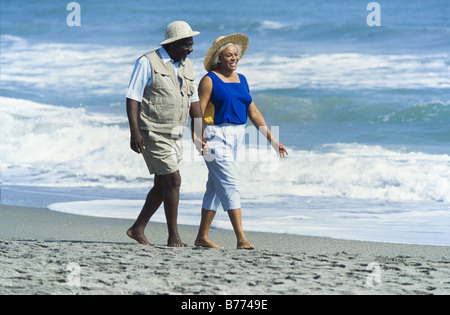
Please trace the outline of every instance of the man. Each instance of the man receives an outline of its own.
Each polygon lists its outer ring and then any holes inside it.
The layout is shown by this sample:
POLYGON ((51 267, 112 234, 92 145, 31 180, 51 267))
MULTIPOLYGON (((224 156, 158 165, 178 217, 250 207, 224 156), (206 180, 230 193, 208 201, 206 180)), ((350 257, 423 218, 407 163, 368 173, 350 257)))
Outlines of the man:
MULTIPOLYGON (((187 245, 182 242, 178 232, 177 223, 179 196, 181 181, 178 165, 182 157, 182 133, 188 121, 188 113, 191 117, 193 123, 195 118, 202 119, 202 113, 194 81, 193 63, 187 56, 193 52, 193 37, 200 33, 194 32, 186 22, 176 21, 167 26, 165 34, 165 41, 161 42, 161 47, 144 55, 137 61, 132 75, 127 93, 127 113, 130 127, 131 137, 130 145, 132 150, 139 154, 142 153, 150 173, 155 174, 154 185, 148 194, 142 210, 133 226, 127 231, 127 235, 141 244, 152 246, 144 234, 145 227, 153 215, 163 202, 168 228, 168 246, 175 247, 183 247, 187 245)), ((195 140, 197 148, 202 146, 201 140, 195 140)), ((194 135, 192 127, 193 139, 203 139, 194 135)))

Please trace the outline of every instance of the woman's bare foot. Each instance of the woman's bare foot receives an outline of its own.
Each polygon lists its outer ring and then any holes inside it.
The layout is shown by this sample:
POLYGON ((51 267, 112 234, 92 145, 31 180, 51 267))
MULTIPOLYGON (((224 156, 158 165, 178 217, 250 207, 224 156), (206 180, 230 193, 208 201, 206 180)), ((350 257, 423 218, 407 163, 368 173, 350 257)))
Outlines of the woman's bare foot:
POLYGON ((194 245, 200 247, 217 248, 224 248, 216 244, 207 238, 197 238, 195 242, 194 241, 194 245))
POLYGON ((143 245, 150 246, 155 246, 149 242, 146 237, 144 233, 136 230, 132 228, 130 228, 126 233, 128 237, 129 237, 133 239, 139 243, 143 245))

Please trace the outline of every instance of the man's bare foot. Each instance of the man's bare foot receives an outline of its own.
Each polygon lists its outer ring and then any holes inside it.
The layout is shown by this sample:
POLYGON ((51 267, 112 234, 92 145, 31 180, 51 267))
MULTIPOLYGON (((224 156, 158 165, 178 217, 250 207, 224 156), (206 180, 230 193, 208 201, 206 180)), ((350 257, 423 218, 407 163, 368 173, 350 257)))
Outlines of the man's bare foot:
POLYGON ((126 233, 128 237, 132 238, 133 239, 139 243, 148 246, 155 246, 149 242, 146 237, 144 233, 142 232, 137 231, 132 228, 130 228, 126 233))
POLYGON ((170 247, 187 247, 187 244, 183 243, 181 240, 180 236, 169 236, 167 246, 170 247))
POLYGON ((197 238, 195 242, 194 241, 194 245, 200 247, 217 248, 224 248, 216 244, 207 238, 203 239, 204 238, 197 238))
POLYGON ((238 241, 237 245, 237 249, 240 249, 251 250, 255 249, 255 246, 252 244, 246 239, 244 240, 238 241))

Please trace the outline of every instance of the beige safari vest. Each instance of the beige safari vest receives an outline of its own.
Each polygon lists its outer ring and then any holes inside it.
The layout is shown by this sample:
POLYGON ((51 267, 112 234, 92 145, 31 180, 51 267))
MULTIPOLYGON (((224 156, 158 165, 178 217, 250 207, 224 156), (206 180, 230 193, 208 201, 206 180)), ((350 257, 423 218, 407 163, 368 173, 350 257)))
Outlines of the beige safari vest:
POLYGON ((149 59, 152 70, 152 83, 145 88, 143 98, 140 106, 139 127, 143 130, 149 130, 155 132, 181 136, 188 121, 188 117, 190 105, 190 100, 195 91, 193 67, 193 61, 187 58, 180 66, 178 72, 178 78, 173 68, 172 64, 163 62, 159 50, 155 50, 144 55, 149 59), (180 85, 179 77, 181 80, 181 88, 180 85))

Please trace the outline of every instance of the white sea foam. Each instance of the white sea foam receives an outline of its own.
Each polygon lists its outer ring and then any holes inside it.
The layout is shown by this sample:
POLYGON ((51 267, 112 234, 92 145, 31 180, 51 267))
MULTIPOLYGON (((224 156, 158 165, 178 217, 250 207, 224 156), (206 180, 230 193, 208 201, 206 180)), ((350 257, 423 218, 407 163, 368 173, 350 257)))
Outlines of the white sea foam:
POLYGON ((97 45, 50 43, 31 44, 22 38, 8 35, 1 35, 2 50, 1 67, 1 84, 10 88, 23 86, 34 89, 56 91, 63 91, 67 93, 84 93, 88 89, 90 94, 97 96, 115 94, 119 89, 124 96, 134 62, 137 58, 138 52, 128 47, 108 47, 97 45))
POLYGON ((295 24, 285 23, 283 23, 275 21, 265 20, 260 23, 260 27, 258 29, 263 31, 264 30, 271 30, 290 29, 297 29, 299 26, 295 24))
MULTIPOLYGON (((147 187, 150 177, 141 156, 134 153, 129 149, 129 133, 125 116, 88 113, 83 108, 66 108, 10 98, 0 97, 0 155, 2 178, 4 184, 19 185, 129 187, 147 187)), ((247 146, 247 156, 257 157, 239 162, 242 179, 241 188, 243 197, 279 195, 358 198, 392 201, 421 201, 450 202, 450 157, 446 154, 429 154, 418 152, 393 151, 379 146, 350 143, 337 143, 317 147, 309 151, 289 147, 289 157, 282 160, 275 159, 275 153, 267 149, 259 152, 257 147, 247 146)), ((185 193, 202 194, 208 173, 204 163, 192 145, 188 130, 184 139, 184 160, 181 164, 185 193)))
MULTIPOLYGON (((247 55, 241 61, 239 71, 247 76, 252 90, 295 88, 342 88, 346 89, 367 88, 450 88, 450 82, 450 56, 446 53, 431 55, 376 55, 353 53, 332 53, 330 54, 307 54, 283 56, 247 55)), ((31 44, 21 38, 2 34, 1 85, 9 88, 20 87, 77 93, 83 93, 88 89, 90 94, 96 96, 125 94, 134 63, 141 53, 145 53, 145 47, 109 47, 94 45, 48 43, 31 44)), ((206 52, 198 50, 192 56, 195 62, 195 69, 198 82, 205 73, 203 66, 203 56, 206 52)), ((268 27, 283 27, 278 23, 266 22, 268 27)))
POLYGON ((249 56, 241 61, 240 71, 246 74, 253 88, 258 90, 288 88, 341 88, 352 89, 365 88, 369 89, 376 88, 450 88, 450 66, 448 54, 442 54, 421 56, 413 55, 376 55, 352 53, 335 53, 333 54, 319 54, 313 55, 305 54, 294 56, 249 56))
POLYGON ((67 108, 48 105, 22 100, 0 97, 0 133, 1 137, 0 148, 0 156, 2 176, 4 183, 39 185, 49 185, 86 186, 99 184, 107 186, 114 183, 118 178, 124 181, 128 180, 127 176, 131 176, 133 180, 143 175, 139 158, 131 154, 124 154, 119 151, 128 152, 129 133, 118 125, 125 121, 125 117, 107 115, 91 114, 80 108, 67 108))
MULTIPOLYGON (((450 236, 448 226, 450 214, 446 206, 436 203, 390 203, 366 200, 334 198, 311 198, 278 196, 267 198, 263 200, 242 200, 243 223, 246 231, 254 231, 316 236, 346 239, 436 245, 450 245, 450 236)), ((92 216, 114 218, 136 219, 145 200, 131 200, 111 199, 109 200, 100 200, 58 203, 49 205, 49 209, 60 212, 92 216)), ((198 226, 200 219, 201 200, 188 200, 181 198, 179 208, 178 223, 183 224, 198 226)), ((233 230, 227 215, 220 211, 216 215, 212 227, 233 230)), ((164 211, 158 211, 152 218, 152 222, 166 223, 164 211)))

